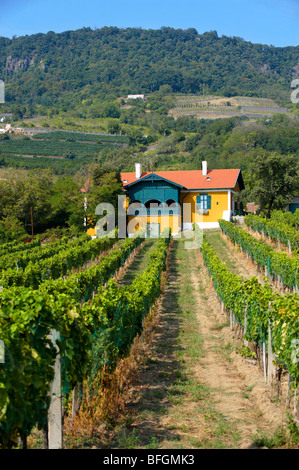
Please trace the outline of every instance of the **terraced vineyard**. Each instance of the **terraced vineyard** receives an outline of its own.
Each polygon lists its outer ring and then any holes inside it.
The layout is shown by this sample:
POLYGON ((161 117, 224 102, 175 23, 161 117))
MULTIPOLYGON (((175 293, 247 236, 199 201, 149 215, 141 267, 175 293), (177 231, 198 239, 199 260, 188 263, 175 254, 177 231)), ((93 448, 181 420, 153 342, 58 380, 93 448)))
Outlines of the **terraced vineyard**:
POLYGON ((28 169, 35 168, 51 168, 57 173, 62 173, 67 172, 72 174, 80 169, 84 165, 89 164, 100 157, 101 153, 111 149, 120 149, 128 144, 126 136, 100 134, 65 131, 51 131, 43 132, 39 132, 36 131, 30 136, 6 139, 0 141, 0 162, 6 166, 20 167, 28 169))
POLYGON ((48 132, 46 131, 34 133, 33 137, 34 139, 47 140, 64 140, 82 142, 94 142, 99 143, 106 142, 110 143, 119 144, 127 143, 127 137, 122 135, 101 134, 97 133, 88 133, 65 131, 52 131, 48 132))
POLYGON ((282 108, 276 105, 274 101, 268 99, 264 99, 245 97, 226 97, 191 95, 189 96, 184 95, 182 96, 177 96, 174 108, 170 110, 169 114, 175 117, 187 115, 194 115, 199 118, 210 118, 212 119, 221 117, 240 116, 256 117, 269 116, 278 113, 286 113, 288 112, 287 108, 282 108))
POLYGON ((116 144, 112 139, 108 140, 99 139, 99 140, 86 139, 86 143, 82 139, 72 141, 62 140, 60 136, 55 133, 51 133, 54 135, 40 136, 34 139, 17 139, 3 140, 0 145, 0 155, 7 156, 13 155, 18 156, 27 156, 60 157, 62 158, 66 156, 79 157, 94 157, 105 147, 115 145, 121 145, 117 140, 116 144))

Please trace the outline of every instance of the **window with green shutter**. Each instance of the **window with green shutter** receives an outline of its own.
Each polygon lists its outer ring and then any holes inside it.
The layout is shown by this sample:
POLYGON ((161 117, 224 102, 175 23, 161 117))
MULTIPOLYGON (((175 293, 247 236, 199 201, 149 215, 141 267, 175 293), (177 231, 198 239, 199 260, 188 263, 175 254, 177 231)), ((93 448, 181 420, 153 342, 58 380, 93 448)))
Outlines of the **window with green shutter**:
POLYGON ((196 197, 196 201, 198 206, 197 208, 200 210, 207 210, 211 209, 211 195, 205 194, 207 193, 203 193, 196 197))

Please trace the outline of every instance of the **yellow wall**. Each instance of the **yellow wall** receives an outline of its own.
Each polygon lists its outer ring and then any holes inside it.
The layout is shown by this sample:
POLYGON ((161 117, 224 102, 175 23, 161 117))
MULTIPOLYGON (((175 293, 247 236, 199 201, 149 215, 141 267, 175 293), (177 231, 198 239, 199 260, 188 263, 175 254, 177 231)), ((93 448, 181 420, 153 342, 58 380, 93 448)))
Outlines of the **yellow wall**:
POLYGON ((209 192, 205 194, 211 195, 211 209, 209 209, 207 214, 200 214, 196 213, 195 207, 196 203, 196 197, 200 195, 203 192, 199 191, 200 192, 181 193, 181 206, 185 212, 184 223, 205 222, 216 222, 223 217, 223 211, 228 210, 228 195, 227 191, 209 192), (190 204, 191 210, 191 220, 187 219, 188 208, 184 207, 183 203, 184 204, 190 204))
POLYGON ((94 228, 90 228, 87 230, 87 234, 90 236, 94 236, 96 235, 95 226, 94 228))
POLYGON ((128 232, 133 233, 137 230, 146 230, 146 224, 153 223, 160 223, 160 234, 165 230, 163 229, 171 228, 172 233, 178 233, 181 226, 181 217, 175 215, 173 216, 132 216, 128 216, 128 232))
MULTIPOLYGON (((128 216, 128 233, 132 234, 139 230, 146 230, 146 224, 153 223, 160 223, 160 232, 163 232, 164 229, 171 228, 172 233, 178 233, 181 226, 181 220, 180 216, 149 216, 145 217, 139 216, 128 216)), ((95 236, 96 232, 95 228, 89 228, 86 233, 91 236, 95 236)))

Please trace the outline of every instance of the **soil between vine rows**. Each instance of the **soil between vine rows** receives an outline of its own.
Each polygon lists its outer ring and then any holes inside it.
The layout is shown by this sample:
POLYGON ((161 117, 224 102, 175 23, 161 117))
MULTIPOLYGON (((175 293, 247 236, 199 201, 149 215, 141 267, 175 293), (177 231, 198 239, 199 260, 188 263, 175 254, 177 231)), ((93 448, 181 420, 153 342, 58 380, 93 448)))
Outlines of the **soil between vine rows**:
MULTIPOLYGON (((236 351, 242 344, 230 329, 225 315, 221 314, 219 303, 198 250, 185 250, 183 240, 175 240, 171 249, 167 281, 158 311, 151 340, 144 349, 135 378, 124 392, 125 408, 121 418, 114 428, 107 426, 104 433, 106 442, 94 442, 94 447, 117 448, 169 449, 214 448, 255 448, 255 438, 261 434, 273 435, 285 417, 284 407, 273 401, 273 391, 265 382, 262 372, 257 365, 239 355, 236 351)), ((236 269, 246 273, 247 262, 238 258, 236 269)), ((230 251, 231 260, 237 255, 230 251)), ((251 265, 248 275, 253 275, 251 265)))

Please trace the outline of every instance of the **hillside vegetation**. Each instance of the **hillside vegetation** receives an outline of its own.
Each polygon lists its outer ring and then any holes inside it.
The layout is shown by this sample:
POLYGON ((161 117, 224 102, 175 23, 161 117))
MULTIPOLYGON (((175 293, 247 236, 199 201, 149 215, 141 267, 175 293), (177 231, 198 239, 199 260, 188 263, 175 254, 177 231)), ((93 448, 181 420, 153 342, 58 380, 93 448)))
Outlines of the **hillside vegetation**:
POLYGON ((95 114, 97 110, 97 99, 102 101, 131 93, 148 93, 156 91, 163 85, 168 85, 174 93, 202 93, 203 89, 208 93, 230 96, 244 95, 265 98, 273 98, 285 103, 290 101, 290 83, 299 73, 298 53, 299 46, 281 48, 248 42, 238 37, 219 36, 215 30, 201 34, 192 28, 186 30, 163 27, 158 30, 146 30, 139 28, 120 29, 115 27, 105 27, 93 30, 88 28, 56 34, 51 31, 46 34, 38 34, 11 39, 0 37, 0 76, 6 82, 6 102, 11 103, 19 103, 33 108, 39 105, 43 108, 56 107, 65 110, 71 106, 92 105, 95 114))

